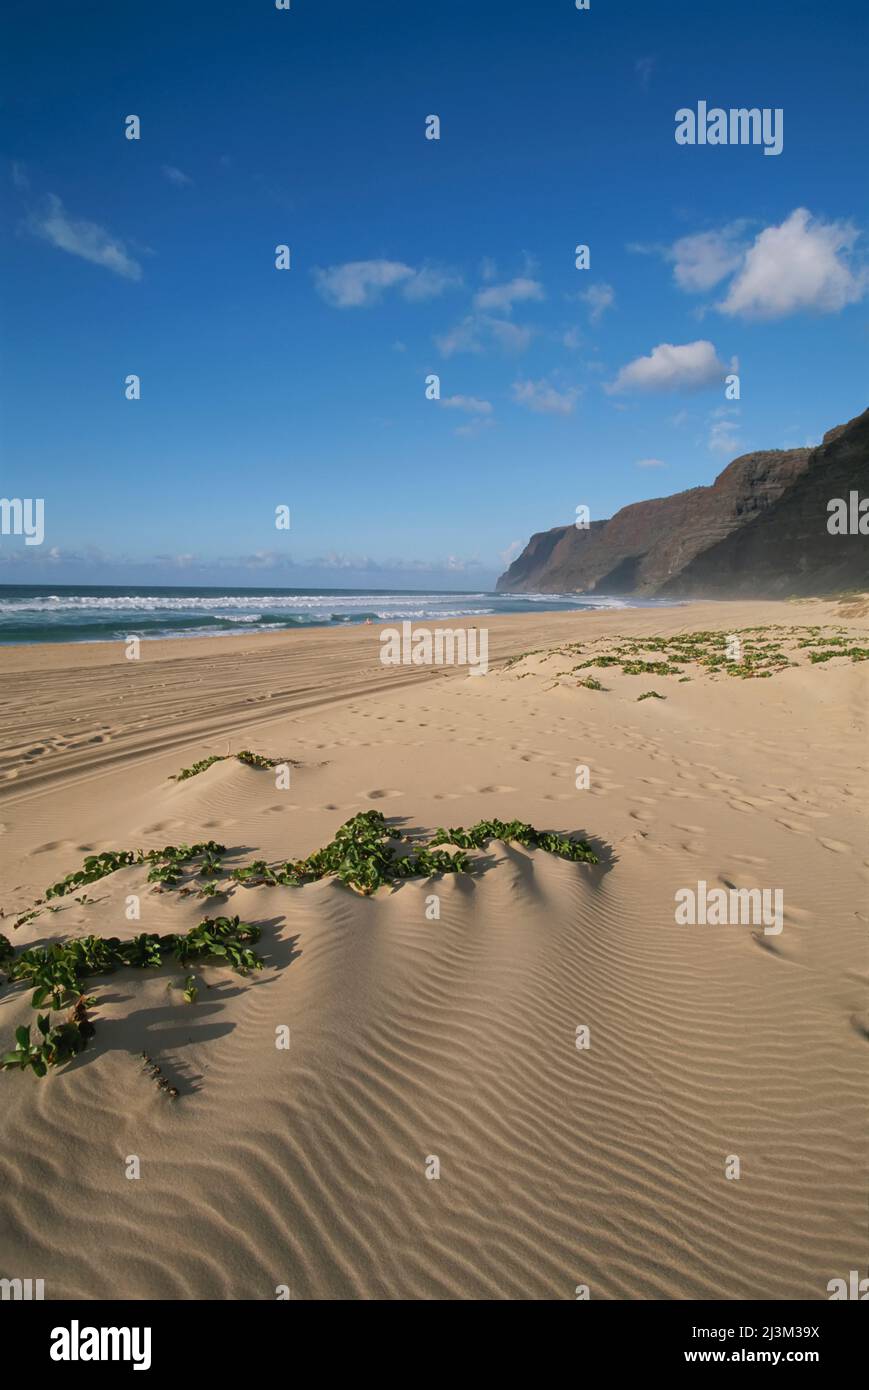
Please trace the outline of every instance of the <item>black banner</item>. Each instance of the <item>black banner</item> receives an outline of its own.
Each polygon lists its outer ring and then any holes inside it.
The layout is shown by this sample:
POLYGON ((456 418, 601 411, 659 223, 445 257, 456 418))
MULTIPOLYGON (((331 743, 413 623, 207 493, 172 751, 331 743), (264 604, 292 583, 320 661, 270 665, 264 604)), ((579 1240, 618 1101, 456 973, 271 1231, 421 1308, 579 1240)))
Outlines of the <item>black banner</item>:
MULTIPOLYGON (((165 1375, 245 1370, 248 1376, 287 1356, 291 1338, 316 1331, 317 1312, 309 1302, 302 1311, 294 1301, 227 1303, 121 1302, 104 1303, 34 1302, 0 1301, 0 1323, 7 1347, 26 1345, 29 1372, 62 1383, 76 1374, 92 1376, 102 1371, 165 1375)), ((867 1325, 864 1310, 832 1302, 609 1302, 588 1300, 566 1320, 559 1318, 553 1326, 557 1338, 569 1327, 572 1359, 613 1370, 670 1371, 679 1367, 737 1366, 807 1366, 826 1373, 853 1365, 865 1350, 867 1325)), ((454 1351, 443 1348, 445 1371, 454 1368, 454 1351)), ((444 1324, 428 1324, 440 1339, 444 1324)), ((426 1358, 426 1375, 431 1373, 430 1348, 426 1358)), ((329 1339, 327 1357, 335 1344, 329 1339)))

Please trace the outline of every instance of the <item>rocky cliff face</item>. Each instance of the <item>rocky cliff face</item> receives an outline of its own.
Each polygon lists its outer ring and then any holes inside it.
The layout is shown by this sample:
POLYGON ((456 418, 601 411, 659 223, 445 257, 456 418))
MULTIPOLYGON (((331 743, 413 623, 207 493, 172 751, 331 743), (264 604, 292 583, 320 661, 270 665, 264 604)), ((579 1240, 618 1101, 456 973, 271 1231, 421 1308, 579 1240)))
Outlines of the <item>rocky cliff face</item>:
POLYGON ((827 503, 834 497, 848 498, 852 491, 869 498, 869 410, 849 423, 828 432, 818 448, 758 452, 735 459, 710 486, 631 505, 584 531, 568 525, 535 535, 496 585, 500 591, 578 592, 616 594, 702 596, 806 594, 869 586, 869 536, 829 534, 827 503))

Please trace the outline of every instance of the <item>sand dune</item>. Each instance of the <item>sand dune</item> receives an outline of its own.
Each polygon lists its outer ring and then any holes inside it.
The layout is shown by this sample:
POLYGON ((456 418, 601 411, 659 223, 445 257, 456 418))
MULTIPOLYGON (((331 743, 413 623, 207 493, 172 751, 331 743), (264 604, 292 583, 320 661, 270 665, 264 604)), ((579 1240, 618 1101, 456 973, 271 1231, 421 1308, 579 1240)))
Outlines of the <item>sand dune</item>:
MULTIPOLYGON (((866 611, 855 605, 741 603, 491 620, 492 671, 485 678, 380 667, 376 629, 144 645, 140 664, 105 646, 1 652, 4 745, 0 753, 4 931, 17 946, 91 932, 113 935, 186 930, 207 914, 200 899, 148 891, 144 867, 126 867, 14 932, 12 919, 91 850, 217 838, 241 861, 306 856, 358 810, 378 809, 407 832, 500 817, 590 838, 601 854, 595 867, 493 840, 472 875, 413 881, 364 899, 329 878, 302 888, 237 886, 221 909, 262 924, 263 972, 247 979, 215 966, 198 969, 199 1000, 186 1006, 177 987, 184 970, 126 971, 94 981, 96 1038, 79 1060, 45 1079, 0 1073, 5 1120, 0 1148, 0 1272, 45 1277, 47 1298, 273 1298, 281 1285, 295 1298, 572 1298, 583 1283, 594 1298, 825 1299, 827 1281, 866 1264, 862 1161, 865 1145, 867 1008, 866 665, 841 658, 751 681, 694 671, 689 682, 598 669, 605 691, 579 688, 559 656, 508 657, 561 644, 766 624, 835 624, 868 646, 866 611), (702 879, 711 886, 782 887, 785 929, 773 936, 746 926, 676 926, 673 893, 702 879), (295 760, 289 790, 277 791, 273 774, 227 760, 184 782, 169 777, 201 757, 247 748, 295 760), (158 1060, 182 1094, 170 1102, 140 1069, 141 1049, 158 1060), (141 894, 142 921, 125 920, 125 899, 141 894), (740 1156, 742 1177, 725 1178, 727 1156, 740 1156), (140 1157, 141 1178, 125 1178, 127 1156, 140 1157), (289 1051, 274 1046, 279 1026, 290 1027, 289 1051), (591 785, 576 789, 576 766, 586 764, 591 785), (576 1028, 590 1028, 590 1048, 576 1048, 576 1028), (432 893, 440 898, 440 920, 425 913, 432 893), (652 684, 668 698, 636 700, 652 684)), ((32 1018, 26 991, 0 992, 0 1037, 32 1018)))

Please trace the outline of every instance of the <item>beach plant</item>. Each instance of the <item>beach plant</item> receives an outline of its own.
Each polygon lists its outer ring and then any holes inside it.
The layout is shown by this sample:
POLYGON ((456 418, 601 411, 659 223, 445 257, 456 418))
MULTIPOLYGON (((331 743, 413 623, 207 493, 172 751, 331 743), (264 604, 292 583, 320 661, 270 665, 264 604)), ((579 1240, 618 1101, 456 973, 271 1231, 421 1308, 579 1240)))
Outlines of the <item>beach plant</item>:
POLYGON ((242 750, 235 755, 237 760, 242 763, 249 766, 265 770, 270 769, 277 765, 281 760, 274 758, 270 758, 263 755, 257 754, 249 750, 242 750))
MULTIPOLYGON (((31 1068, 38 1077, 44 1075, 47 1068, 61 1064, 83 1049, 95 1031, 86 1009, 94 1002, 82 992, 83 981, 90 976, 107 974, 120 967, 151 968, 162 966, 165 956, 171 955, 183 965, 194 959, 203 962, 229 964, 243 975, 262 968, 263 962, 250 946, 260 938, 260 927, 242 921, 237 917, 204 920, 185 934, 141 934, 129 940, 91 936, 76 938, 47 947, 34 947, 12 956, 8 974, 9 982, 25 981, 34 987, 30 1005, 37 1010, 48 1000, 54 1010, 72 1006, 65 1023, 43 1028, 43 1019, 37 1019, 42 1040, 31 1044, 29 1026, 16 1031, 16 1049, 0 1058, 0 1067, 31 1068)), ((185 980, 185 1000, 192 1003, 199 994, 194 975, 185 980)))
POLYGON ((374 810, 359 813, 341 826, 330 843, 304 859, 271 866, 260 860, 234 871, 231 877, 248 886, 271 885, 297 886, 331 876, 363 895, 368 896, 379 888, 410 877, 427 877, 437 873, 463 872, 469 869, 466 855, 451 855, 431 849, 424 844, 414 845, 414 853, 400 854, 391 842, 407 841, 407 837, 388 827, 383 813, 374 810))
POLYGON ((220 856, 215 854, 212 850, 208 850, 203 854, 201 862, 197 870, 197 877, 201 878, 210 879, 222 871, 222 865, 220 856))
POLYGON ((13 925, 13 929, 17 929, 38 918, 41 914, 41 908, 33 908, 23 913, 17 917, 13 925))
POLYGON ((31 1042, 31 1025, 23 1025, 15 1030, 15 1049, 0 1055, 0 1069, 31 1069, 38 1078, 44 1076, 48 1068, 60 1065, 70 1060, 84 1050, 94 1031, 87 1012, 87 1001, 82 998, 75 1005, 64 1022, 52 1026, 50 1013, 37 1016, 37 1038, 31 1042))
MULTIPOLYGON (((259 926, 234 917, 205 918, 185 933, 141 933, 129 939, 89 935, 17 952, 5 936, 0 935, 0 960, 11 983, 25 982, 32 988, 31 1007, 70 1010, 64 1022, 52 1025, 50 1013, 37 1015, 37 1037, 32 1040, 30 1025, 16 1030, 15 1048, 0 1056, 0 1069, 30 1069, 37 1077, 72 1058, 85 1047, 95 1031, 87 1010, 93 1001, 82 992, 85 980, 123 968, 156 969, 172 958, 180 964, 226 964, 243 975, 263 969, 263 960, 253 949, 262 934, 259 926)), ((297 886, 331 877, 366 896, 407 879, 473 871, 469 850, 484 848, 492 839, 537 848, 575 862, 598 863, 598 858, 587 841, 537 829, 524 821, 484 820, 470 827, 437 828, 430 840, 418 840, 389 826, 382 812, 373 810, 358 813, 338 828, 332 841, 303 859, 270 865, 262 859, 233 870, 231 877, 240 884, 297 886)), ((177 881, 180 869, 200 857, 213 869, 226 848, 211 841, 147 851, 108 851, 85 861, 83 873, 101 877, 132 864, 150 864, 148 879, 162 883, 177 881)), ((199 997, 196 977, 190 973, 183 982, 184 1001, 192 1004, 199 997)), ((61 897, 80 876, 74 872, 52 888, 61 897)), ((143 1057, 156 1079, 161 1070, 143 1052, 143 1057)), ((179 1092, 162 1079, 157 1083, 173 1097, 179 1092)), ((212 891, 218 886, 208 880, 200 891, 212 891)))
POLYGON ((599 862, 587 842, 539 831, 524 822, 482 821, 468 830, 438 828, 430 841, 416 841, 389 827, 381 811, 360 812, 339 828, 332 842, 305 859, 272 866, 261 860, 234 870, 232 877, 246 886, 274 885, 297 886, 332 875, 347 886, 365 896, 409 878, 473 871, 467 850, 483 848, 492 838, 514 841, 576 861, 599 862), (446 853, 444 844, 458 847, 456 853, 446 853), (404 843, 410 852, 399 852, 404 843))
POLYGON ((170 780, 183 781, 195 776, 211 767, 215 763, 224 760, 224 755, 211 755, 196 762, 188 768, 183 768, 176 774, 170 777, 170 780))
POLYGON ((853 647, 809 652, 809 661, 814 664, 825 662, 837 656, 849 657, 855 662, 869 659, 869 649, 856 646, 853 647))
POLYGON ((46 899, 63 896, 80 886, 94 882, 114 872, 118 869, 137 862, 133 851, 109 851, 99 854, 86 856, 82 869, 68 875, 64 879, 44 890, 46 899))
POLYGON ((651 698, 661 699, 662 700, 667 698, 658 692, 653 690, 642 692, 641 696, 637 696, 638 702, 644 700, 651 698))
POLYGON ((651 674, 658 675, 681 674, 681 668, 670 664, 665 661, 661 662, 634 660, 627 660, 622 665, 622 672, 629 675, 651 674))
POLYGON ((148 881, 166 888, 176 888, 180 882, 180 874, 177 867, 173 862, 165 864, 155 864, 149 871, 147 877, 148 881))
POLYGON ((242 750, 235 754, 211 755, 196 762, 189 767, 181 769, 178 773, 171 776, 170 780, 181 781, 186 780, 203 772, 216 763, 234 758, 244 764, 259 769, 270 769, 284 762, 291 762, 291 759, 272 758, 246 750, 242 750))
POLYGON ((177 1099, 179 1094, 178 1089, 171 1085, 166 1077, 162 1073, 162 1068, 143 1050, 141 1054, 144 1069, 155 1082, 159 1089, 166 1093, 171 1099, 177 1099))
POLYGON ((506 822, 496 819, 479 822, 467 830, 463 827, 446 829, 438 827, 431 841, 431 845, 451 844, 466 848, 484 848, 493 838, 506 843, 515 842, 530 848, 538 848, 574 862, 598 863, 599 859, 587 841, 571 839, 548 831, 541 832, 529 824, 518 821, 506 822))
MULTIPOLYGON (((440 829, 431 842, 414 841, 388 826, 382 811, 371 810, 359 813, 339 827, 332 841, 305 858, 269 864, 262 859, 234 868, 228 876, 233 882, 247 886, 298 886, 332 876, 364 895, 407 878, 470 871, 471 864, 464 853, 449 854, 438 847, 446 843, 440 829), (399 853, 401 842, 408 844, 409 852, 399 853)), ((150 864, 147 877, 158 889, 178 887, 182 871, 195 859, 203 859, 199 873, 205 877, 198 890, 199 896, 216 896, 222 891, 212 875, 222 872, 220 857, 226 853, 226 847, 209 841, 148 851, 111 851, 100 856, 100 877, 131 864, 150 864)), ((561 839, 519 822, 486 821, 478 824, 479 844, 499 835, 497 827, 517 829, 513 838, 567 857, 589 859, 564 847, 583 843, 561 839)), ((161 938, 140 936, 123 945, 113 938, 113 947, 121 956, 124 950, 145 951, 159 957, 161 938)), ((52 890, 59 895, 78 876, 72 873, 52 890)), ((188 934, 188 951, 193 952, 198 927, 188 934)), ((144 963, 120 958, 116 963, 144 963)), ((216 918, 219 924, 239 919, 216 918)))
POLYGON ((714 675, 724 675, 742 680, 766 679, 798 663, 791 656, 801 648, 823 649, 818 657, 812 655, 809 659, 827 661, 835 654, 850 655, 852 660, 865 660, 867 649, 856 645, 844 629, 790 628, 780 625, 754 626, 731 633, 704 630, 667 636, 649 636, 633 639, 598 638, 591 646, 574 643, 562 644, 549 655, 572 653, 583 656, 583 660, 571 668, 574 673, 588 669, 618 667, 627 675, 652 674, 660 676, 676 675, 681 682, 689 678, 683 674, 685 663, 693 663, 714 675), (740 640, 739 659, 731 654, 731 639, 738 636, 740 640), (593 650, 597 642, 605 644, 605 650, 593 650))
POLYGON ((221 870, 220 858, 226 853, 226 847, 211 840, 191 845, 169 846, 151 850, 114 850, 86 857, 81 868, 45 890, 45 900, 65 896, 82 885, 99 880, 125 867, 148 863, 152 866, 147 877, 149 881, 167 887, 175 887, 180 882, 181 872, 197 859, 202 858, 204 867, 211 875, 221 870))
POLYGON ((263 961, 249 946, 259 940, 262 931, 257 925, 241 922, 238 916, 205 919, 187 933, 169 938, 174 956, 183 965, 192 960, 208 961, 218 959, 230 964, 238 971, 243 974, 262 969, 263 961))
POLYGON ((163 947, 165 939, 154 933, 141 933, 126 941, 115 940, 114 948, 118 964, 136 968, 159 968, 163 962, 163 947))

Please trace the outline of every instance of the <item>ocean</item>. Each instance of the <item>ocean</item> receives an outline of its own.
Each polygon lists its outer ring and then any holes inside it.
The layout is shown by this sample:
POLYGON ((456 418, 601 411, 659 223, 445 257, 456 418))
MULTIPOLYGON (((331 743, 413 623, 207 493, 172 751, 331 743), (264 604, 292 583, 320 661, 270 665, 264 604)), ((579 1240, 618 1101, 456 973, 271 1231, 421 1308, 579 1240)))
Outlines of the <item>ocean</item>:
POLYGON ((0 644, 90 641, 119 641, 133 635, 143 638, 219 635, 364 623, 388 623, 408 619, 422 623, 481 618, 504 613, 526 613, 643 606, 673 606, 667 601, 576 595, 382 590, 179 587, 0 585, 0 644))

